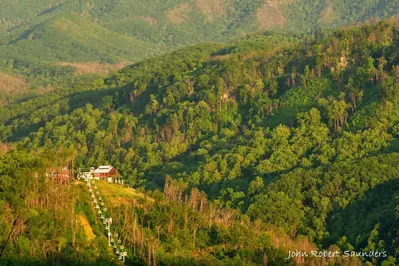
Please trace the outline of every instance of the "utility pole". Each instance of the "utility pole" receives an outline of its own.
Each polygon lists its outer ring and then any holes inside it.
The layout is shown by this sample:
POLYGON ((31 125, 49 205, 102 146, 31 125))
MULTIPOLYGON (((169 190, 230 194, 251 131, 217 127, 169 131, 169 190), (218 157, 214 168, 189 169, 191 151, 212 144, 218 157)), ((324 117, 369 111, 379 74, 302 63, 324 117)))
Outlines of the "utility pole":
POLYGON ((71 165, 71 168, 72 178, 75 178, 74 163, 75 158, 75 154, 73 153, 71 165))

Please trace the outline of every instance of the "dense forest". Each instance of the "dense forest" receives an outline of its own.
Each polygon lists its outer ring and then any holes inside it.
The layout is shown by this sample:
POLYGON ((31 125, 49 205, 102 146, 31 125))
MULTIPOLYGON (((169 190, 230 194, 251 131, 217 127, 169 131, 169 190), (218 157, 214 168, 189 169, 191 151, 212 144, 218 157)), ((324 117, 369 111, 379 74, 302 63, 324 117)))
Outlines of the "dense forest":
POLYGON ((127 263, 150 265, 286 265, 304 264, 323 265, 397 265, 399 261, 399 87, 399 30, 394 20, 387 20, 371 25, 355 26, 335 31, 317 31, 312 34, 248 34, 230 44, 202 44, 136 63, 106 77, 84 80, 70 87, 0 107, 0 138, 3 143, 0 161, 0 202, 4 226, 0 234, 0 263, 15 265, 44 262, 57 265, 63 263, 97 265, 113 263, 101 227, 97 228, 82 191, 85 184, 67 184, 63 189, 44 177, 45 169, 54 164, 62 165, 73 161, 75 168, 110 164, 118 170, 128 185, 146 195, 146 200, 128 201, 113 205, 111 212, 131 251, 127 263), (285 260, 288 250, 311 250, 315 249, 366 252, 386 252, 380 257, 300 258, 296 260, 285 260), (83 214, 94 225, 95 242, 88 244, 71 217, 71 212, 83 214), (66 206, 57 205, 52 198, 69 199, 60 201, 66 206))

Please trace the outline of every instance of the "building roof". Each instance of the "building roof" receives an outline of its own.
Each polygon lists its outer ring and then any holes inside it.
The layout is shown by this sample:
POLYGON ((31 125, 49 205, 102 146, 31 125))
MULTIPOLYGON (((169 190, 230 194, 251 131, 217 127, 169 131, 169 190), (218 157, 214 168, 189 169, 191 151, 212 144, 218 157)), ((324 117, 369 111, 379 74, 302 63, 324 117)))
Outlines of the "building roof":
POLYGON ((114 168, 111 166, 99 166, 98 168, 94 170, 94 174, 97 174, 108 173, 114 168))

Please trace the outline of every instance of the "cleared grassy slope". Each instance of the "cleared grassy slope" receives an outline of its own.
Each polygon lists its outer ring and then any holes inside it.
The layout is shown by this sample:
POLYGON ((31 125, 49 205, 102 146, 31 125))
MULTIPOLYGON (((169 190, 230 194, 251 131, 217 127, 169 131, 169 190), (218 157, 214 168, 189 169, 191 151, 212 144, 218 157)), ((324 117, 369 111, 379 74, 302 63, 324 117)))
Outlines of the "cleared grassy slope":
POLYGON ((96 181, 96 185, 98 186, 100 191, 102 195, 111 207, 117 207, 126 204, 128 205, 134 203, 140 203, 146 201, 154 201, 142 193, 130 187, 124 187, 119 185, 113 184, 108 183, 103 181, 96 181))

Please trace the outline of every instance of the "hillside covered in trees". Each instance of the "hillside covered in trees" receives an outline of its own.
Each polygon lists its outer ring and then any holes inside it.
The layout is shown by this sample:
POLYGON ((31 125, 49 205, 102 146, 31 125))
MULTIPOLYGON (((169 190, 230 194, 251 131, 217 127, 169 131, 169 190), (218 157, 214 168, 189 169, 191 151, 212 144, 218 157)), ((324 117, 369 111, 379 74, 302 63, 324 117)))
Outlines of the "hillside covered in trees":
MULTIPOLYGON (((35 220, 44 217, 34 212, 58 213, 47 202, 20 196, 31 189, 32 173, 22 172, 24 168, 44 169, 46 162, 56 159, 73 160, 76 168, 110 164, 117 168, 130 186, 140 190, 153 200, 148 202, 115 206, 114 214, 127 239, 132 252, 130 263, 169 265, 290 265, 297 263, 329 263, 333 265, 395 265, 399 264, 399 87, 399 50, 398 25, 393 21, 384 21, 377 24, 309 35, 274 34, 248 35, 230 44, 205 44, 179 50, 167 55, 151 58, 129 66, 110 76, 89 81, 45 95, 0 107, 0 136, 5 150, 11 150, 0 158, 0 201, 12 226, 1 229, 0 261, 12 261, 12 254, 49 261, 72 254, 84 262, 82 248, 73 241, 67 227, 61 232, 54 229, 44 236, 44 241, 55 241, 61 234, 65 239, 65 245, 53 245, 55 250, 35 249, 35 220), (296 260, 284 260, 288 250, 309 250, 314 249, 387 252, 385 257, 307 258, 296 260), (21 219, 8 217, 18 217, 21 207, 26 208, 21 219), (22 149, 32 155, 20 154, 22 149)), ((71 200, 71 211, 79 206, 71 200)))
POLYGON ((325 1, 285 0, 187 0, 183 1, 177 0, 94 0, 44 0, 38 1, 20 0, 16 1, 0 0, 0 105, 6 104, 48 93, 96 75, 103 76, 118 70, 127 65, 155 55, 165 54, 178 49, 208 41, 226 43, 251 33, 271 32, 312 33, 358 23, 367 23, 399 14, 399 1, 371 0, 344 1, 340 0, 325 1))

